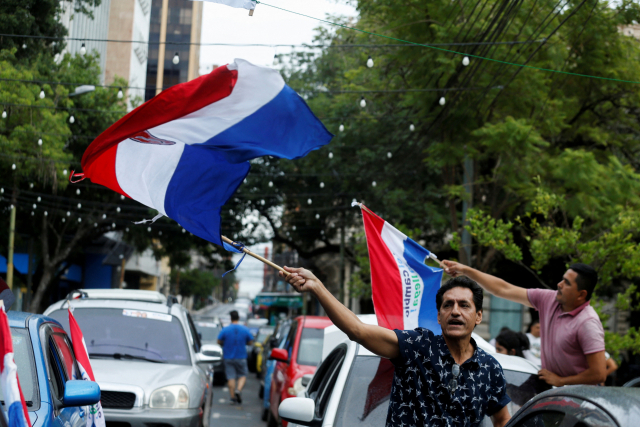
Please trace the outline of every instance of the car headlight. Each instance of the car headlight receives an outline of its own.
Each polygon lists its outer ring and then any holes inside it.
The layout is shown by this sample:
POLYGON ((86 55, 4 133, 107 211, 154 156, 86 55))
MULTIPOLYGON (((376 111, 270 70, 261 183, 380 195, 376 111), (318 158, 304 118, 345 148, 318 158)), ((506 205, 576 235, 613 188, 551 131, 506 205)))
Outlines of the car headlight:
POLYGON ((171 385, 173 386, 168 386, 157 389, 150 395, 150 407, 153 408, 169 409, 188 408, 189 402, 189 393, 187 387, 183 385, 171 385))
POLYGON ((301 377, 294 381, 293 387, 289 387, 288 391, 289 395, 297 397, 300 392, 305 391, 306 387, 302 385, 302 377, 301 377))

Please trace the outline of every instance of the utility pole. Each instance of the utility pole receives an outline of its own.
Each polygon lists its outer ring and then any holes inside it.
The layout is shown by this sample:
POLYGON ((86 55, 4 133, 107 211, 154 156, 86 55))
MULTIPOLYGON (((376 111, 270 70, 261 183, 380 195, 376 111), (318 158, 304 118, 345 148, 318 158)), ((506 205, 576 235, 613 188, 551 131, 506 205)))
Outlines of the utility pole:
POLYGON ((161 17, 160 34, 159 38, 158 57, 157 71, 156 82, 156 96, 162 91, 163 86, 164 68, 166 45, 166 35, 168 16, 168 0, 162 0, 161 17))
MULTIPOLYGON (((13 263, 14 253, 15 228, 16 212, 16 202, 14 197, 12 201, 10 217, 9 240, 8 250, 7 265, 6 282, 9 288, 9 289, 13 290, 13 273, 14 267, 13 263)), ((14 193, 15 196, 15 190, 14 193)))
POLYGON ((24 297, 23 311, 28 311, 30 307, 31 301, 32 286, 33 270, 33 239, 30 235, 28 243, 28 265, 27 284, 26 293, 24 297))
POLYGON ((471 256, 472 242, 471 235, 467 229, 463 227, 468 224, 467 217, 468 210, 473 207, 473 189, 474 167, 473 159, 467 154, 464 161, 464 187, 466 196, 463 200, 463 218, 462 225, 463 223, 462 238, 462 248, 466 257, 465 264, 471 266, 471 256))
POLYGON ((344 257, 345 247, 345 237, 344 212, 342 216, 341 224, 340 249, 340 261, 339 266, 340 272, 340 298, 343 302, 344 305, 348 307, 347 293, 345 287, 345 261, 344 257))

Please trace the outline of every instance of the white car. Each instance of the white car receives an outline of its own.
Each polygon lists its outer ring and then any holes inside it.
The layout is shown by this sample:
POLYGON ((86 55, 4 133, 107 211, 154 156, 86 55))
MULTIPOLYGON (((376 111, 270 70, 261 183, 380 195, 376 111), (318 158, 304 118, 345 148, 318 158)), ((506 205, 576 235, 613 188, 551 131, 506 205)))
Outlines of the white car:
MULTIPOLYGON (((284 400, 279 406, 279 414, 282 419, 292 422, 291 427, 299 425, 308 426, 343 427, 362 426, 381 427, 385 425, 394 370, 393 364, 389 360, 375 355, 362 346, 349 340, 344 333, 333 326, 325 329, 325 340, 323 350, 323 359, 314 375, 305 377, 303 382, 309 386, 296 397, 284 400)), ((507 393, 512 400, 508 407, 511 414, 515 413, 519 408, 536 394, 549 387, 540 383, 537 375, 538 369, 534 364, 520 357, 497 354, 492 346, 479 336, 473 334, 474 339, 480 348, 490 353, 502 366, 507 382, 507 393)), ((364 323, 377 324, 375 315, 359 316, 364 323)), ((486 416, 481 426, 492 426, 491 419, 486 416)))

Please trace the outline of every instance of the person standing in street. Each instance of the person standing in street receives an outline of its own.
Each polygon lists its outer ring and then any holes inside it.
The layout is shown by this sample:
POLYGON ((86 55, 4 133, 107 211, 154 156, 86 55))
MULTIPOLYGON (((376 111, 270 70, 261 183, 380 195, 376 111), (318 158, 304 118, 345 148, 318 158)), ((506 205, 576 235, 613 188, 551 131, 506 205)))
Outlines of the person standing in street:
POLYGON ((254 338, 249 329, 245 326, 239 324, 239 313, 234 310, 229 313, 231 321, 231 324, 220 331, 217 341, 223 348, 223 356, 225 372, 227 378, 231 404, 242 403, 241 393, 246 381, 246 377, 248 371, 246 346, 251 344, 254 338))
POLYGON ((469 278, 461 277, 449 280, 438 290, 435 300, 438 322, 441 326, 442 335, 437 335, 431 330, 419 327, 413 330, 391 330, 380 326, 365 324, 352 312, 338 301, 310 271, 300 268, 283 268, 290 273, 286 278, 281 271, 281 276, 299 292, 310 292, 316 297, 334 324, 352 340, 360 344, 375 354, 391 360, 395 367, 386 421, 386 427, 418 425, 439 427, 452 426, 478 427, 486 416, 490 416, 494 427, 503 427, 510 418, 507 405, 511 400, 506 392, 506 381, 500 364, 491 356, 478 347, 471 335, 475 327, 482 321, 483 290, 469 278))
POLYGON ((444 260, 445 272, 453 277, 464 275, 475 281, 492 295, 532 307, 539 311, 541 334, 541 356, 542 368, 539 372, 539 377, 550 385, 557 387, 567 385, 598 385, 606 380, 604 330, 597 313, 590 305, 590 300, 597 282, 597 272, 588 265, 579 263, 571 265, 557 285, 557 290, 526 289, 515 286, 501 279, 456 262, 444 260))

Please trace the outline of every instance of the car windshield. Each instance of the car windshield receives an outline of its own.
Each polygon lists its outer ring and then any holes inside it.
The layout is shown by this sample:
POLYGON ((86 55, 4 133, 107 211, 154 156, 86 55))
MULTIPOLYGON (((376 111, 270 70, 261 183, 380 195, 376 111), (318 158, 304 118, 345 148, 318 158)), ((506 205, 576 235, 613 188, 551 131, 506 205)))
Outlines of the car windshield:
POLYGON ((201 335, 201 342, 216 342, 219 333, 221 329, 221 327, 211 323, 201 322, 196 321, 195 324, 196 329, 201 335))
POLYGON ((297 363, 301 365, 316 366, 321 361, 324 336, 324 329, 303 328, 298 348, 297 363))
POLYGON ((269 337, 273 332, 273 328, 261 328, 258 333, 257 337, 256 338, 256 342, 263 343, 267 337, 269 337))
MULTIPOLYGON (((372 356, 357 356, 354 361, 342 394, 335 421, 334 427, 360 426, 383 427, 386 421, 389 400, 394 373, 394 366, 388 359, 372 356)), ((504 369, 507 382, 507 393, 513 401, 508 408, 511 414, 515 413, 523 404, 537 394, 549 388, 546 383, 542 384, 536 375, 504 369)), ((492 425, 488 416, 483 422, 482 426, 492 425)))
MULTIPOLYGON (((14 360, 17 366, 17 370, 21 388, 29 411, 34 410, 39 406, 39 395, 36 381, 37 377, 32 346, 29 337, 28 330, 20 328, 11 328, 11 335, 14 354, 14 360)), ((3 406, 5 403, 2 387, 0 387, 0 398, 3 406)))
MULTIPOLYGON (((185 365, 191 365, 190 356, 184 330, 180 322, 176 317, 166 314, 151 312, 105 308, 76 308, 73 313, 82 331, 90 358, 105 358, 112 357, 117 359, 140 360, 185 365)), ((56 310, 49 315, 59 321, 69 334, 68 315, 66 310, 56 310)))

